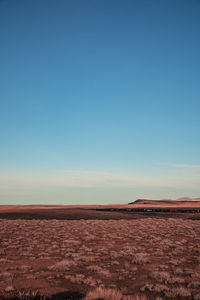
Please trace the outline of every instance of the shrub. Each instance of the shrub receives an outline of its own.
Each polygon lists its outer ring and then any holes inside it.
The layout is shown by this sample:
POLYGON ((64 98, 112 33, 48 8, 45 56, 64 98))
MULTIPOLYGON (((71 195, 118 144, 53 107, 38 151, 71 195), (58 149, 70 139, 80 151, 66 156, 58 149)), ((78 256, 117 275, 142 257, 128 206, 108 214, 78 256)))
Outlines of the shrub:
POLYGON ((169 298, 185 297, 189 297, 191 296, 191 292, 185 288, 181 286, 179 287, 170 289, 170 290, 165 293, 165 295, 169 298))
POLYGON ((66 260, 68 259, 64 260, 63 260, 59 262, 52 266, 49 266, 48 269, 51 270, 57 270, 57 271, 61 270, 65 270, 69 268, 70 267, 75 264, 75 262, 70 260, 66 260))
POLYGON ((156 271, 152 272, 151 276, 157 280, 162 282, 165 281, 163 282, 168 282, 170 279, 170 273, 169 273, 165 271, 156 271))
POLYGON ((123 296, 121 292, 120 291, 116 289, 104 288, 99 287, 92 291, 89 291, 86 296, 83 300, 147 300, 147 299, 145 295, 133 295, 123 296))
POLYGON ((116 289, 108 289, 104 288, 98 287, 94 290, 93 291, 89 291, 84 299, 85 300, 96 300, 100 299, 107 300, 122 300, 122 295, 120 291, 116 289))
POLYGON ((155 284, 155 285, 147 283, 148 284, 146 284, 141 288, 139 289, 142 291, 158 292, 168 292, 169 288, 165 285, 161 284, 155 284))
POLYGON ((136 255, 135 253, 132 261, 132 263, 142 265, 140 264, 144 264, 148 262, 148 261, 147 257, 145 253, 137 253, 136 255))
POLYGON ((144 295, 132 295, 128 296, 123 296, 122 300, 147 300, 146 296, 144 295))

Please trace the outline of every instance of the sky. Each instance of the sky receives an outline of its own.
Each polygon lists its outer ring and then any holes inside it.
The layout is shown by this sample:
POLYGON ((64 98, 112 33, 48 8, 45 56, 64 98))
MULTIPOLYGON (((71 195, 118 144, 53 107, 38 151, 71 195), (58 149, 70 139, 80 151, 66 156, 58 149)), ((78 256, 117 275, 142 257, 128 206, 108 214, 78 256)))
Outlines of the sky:
POLYGON ((0 0, 0 204, 92 204, 125 203, 141 198, 154 199, 188 197, 200 197, 200 38, 200 0, 194 0, 49 0, 0 0))

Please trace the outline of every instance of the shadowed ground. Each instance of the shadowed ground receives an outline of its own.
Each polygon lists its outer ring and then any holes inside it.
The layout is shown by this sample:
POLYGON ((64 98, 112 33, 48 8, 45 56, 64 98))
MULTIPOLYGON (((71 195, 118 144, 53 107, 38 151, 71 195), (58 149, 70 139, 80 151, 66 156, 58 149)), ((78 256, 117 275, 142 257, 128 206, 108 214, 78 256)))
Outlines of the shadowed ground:
MULTIPOLYGON (((117 211, 115 206, 113 211, 111 207, 100 207, 96 208, 92 207, 91 208, 77 207, 67 207, 65 206, 57 208, 58 207, 53 207, 43 206, 42 208, 38 207, 30 206, 22 207, 18 206, 17 208, 12 206, 7 209, 0 207, 0 219, 7 219, 14 220, 18 219, 29 220, 36 219, 40 220, 44 219, 49 220, 53 219, 62 220, 103 220, 138 219, 149 217, 158 218, 156 217, 169 218, 180 218, 185 219, 189 218, 198 220, 200 217, 200 213, 184 212, 186 213, 178 212, 146 212, 128 211, 126 206, 124 209, 120 206, 118 209, 122 211, 117 211)), ((149 208, 145 206, 145 209, 149 208)))
POLYGON ((83 298, 85 295, 78 292, 77 292, 65 291, 67 292, 63 292, 55 294, 50 297, 41 296, 39 295, 31 297, 27 296, 25 298, 23 297, 19 297, 15 296, 10 298, 0 298, 2 300, 25 300, 23 299, 28 300, 76 300, 83 299, 83 298))

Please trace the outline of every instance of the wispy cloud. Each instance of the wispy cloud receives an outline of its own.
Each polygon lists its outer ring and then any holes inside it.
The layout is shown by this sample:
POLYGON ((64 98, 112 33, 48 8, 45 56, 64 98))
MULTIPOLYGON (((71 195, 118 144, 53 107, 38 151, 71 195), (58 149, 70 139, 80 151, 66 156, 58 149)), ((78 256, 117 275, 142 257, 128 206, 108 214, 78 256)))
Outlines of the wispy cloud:
MULTIPOLYGON (((164 187, 168 188, 173 187, 189 187, 191 188, 199 185, 199 178, 190 176, 180 176, 175 173, 173 176, 162 176, 159 174, 146 177, 145 176, 141 177, 136 174, 126 174, 94 170, 62 170, 58 171, 44 172, 33 173, 35 172, 27 173, 29 172, 13 173, 7 174, 7 176, 0 174, 0 190, 1 194, 11 193, 13 191, 25 191, 41 189, 65 187, 94 188, 98 188, 141 187, 141 189, 144 187, 164 187)), ((188 165, 173 165, 177 169, 187 168, 188 165)), ((187 172, 183 173, 187 175, 187 172)))
POLYGON ((111 187, 118 186, 128 186, 137 184, 141 183, 139 179, 128 176, 110 172, 92 171, 68 170, 63 171, 58 171, 45 173, 15 174, 10 174, 9 176, 0 178, 1 187, 7 188, 5 187, 15 186, 27 188, 34 187, 46 187, 50 186, 61 187, 82 187, 111 186, 111 187))
POLYGON ((0 184, 1 190, 4 189, 14 188, 25 189, 45 187, 123 187, 146 186, 163 186, 166 184, 159 179, 147 178, 140 178, 137 176, 123 174, 111 172, 74 170, 64 170, 62 171, 57 171, 45 173, 46 172, 38 173, 25 173, 17 174, 13 173, 6 176, 0 176, 0 184))
POLYGON ((196 164, 173 164, 171 165, 175 168, 188 169, 199 169, 200 171, 200 165, 196 164))

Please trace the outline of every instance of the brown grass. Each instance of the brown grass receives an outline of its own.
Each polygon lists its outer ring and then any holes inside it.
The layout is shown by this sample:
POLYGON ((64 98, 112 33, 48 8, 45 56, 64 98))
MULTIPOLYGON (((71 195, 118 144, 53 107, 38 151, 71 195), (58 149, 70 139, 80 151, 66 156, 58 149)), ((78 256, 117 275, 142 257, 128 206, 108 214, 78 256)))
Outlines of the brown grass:
POLYGON ((0 297, 10 297, 18 291, 37 291, 41 294, 50 295, 68 290, 77 291, 89 295, 95 292, 90 290, 98 287, 102 293, 109 290, 122 295, 123 299, 132 299, 133 295, 146 294, 148 300, 153 300, 160 297, 165 300, 191 297, 198 300, 200 289, 200 264, 199 260, 200 226, 199 221, 172 219, 147 218, 134 220, 20 220, 6 220, 0 219, 1 236, 0 243, 0 297))
POLYGON ((99 299, 106 300, 145 300, 147 299, 146 296, 142 295, 143 296, 138 295, 124 296, 122 294, 119 290, 115 289, 111 289, 98 287, 97 288, 91 291, 89 291, 84 299, 85 300, 101 300, 99 299))

